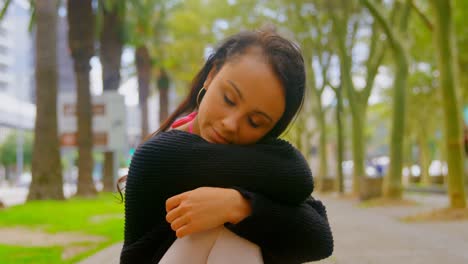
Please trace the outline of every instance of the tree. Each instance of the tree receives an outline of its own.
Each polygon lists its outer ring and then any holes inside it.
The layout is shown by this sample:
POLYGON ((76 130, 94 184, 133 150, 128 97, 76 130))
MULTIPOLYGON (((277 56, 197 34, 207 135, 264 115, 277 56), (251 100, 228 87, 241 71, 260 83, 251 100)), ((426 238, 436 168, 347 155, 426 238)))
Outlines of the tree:
POLYGON ((437 152, 435 148, 430 146, 435 146, 436 136, 438 129, 439 121, 443 120, 440 96, 438 94, 438 82, 436 78, 437 71, 433 46, 426 43, 432 43, 432 33, 433 27, 431 22, 425 18, 421 19, 421 11, 413 6, 414 14, 417 15, 415 19, 411 19, 409 25, 409 52, 411 56, 411 61, 408 87, 407 120, 407 132, 408 136, 405 140, 406 149, 405 160, 410 161, 411 147, 415 143, 418 147, 418 158, 421 169, 420 183, 424 185, 431 185, 431 178, 429 174, 429 169, 431 162, 437 152))
MULTIPOLYGON (((103 88, 104 92, 109 91, 117 92, 120 85, 121 77, 120 73, 121 65, 121 58, 124 42, 124 33, 126 1, 118 1, 100 0, 99 5, 100 17, 102 21, 102 27, 100 30, 100 44, 99 55, 102 68, 102 72, 103 88)), ((104 191, 114 191, 115 187, 114 182, 114 174, 117 173, 113 171, 114 165, 114 153, 107 151, 104 153, 103 188, 104 191)))
POLYGON ((157 86, 159 93, 159 122, 161 123, 166 119, 168 118, 169 114, 169 91, 170 79, 168 74, 164 68, 160 68, 158 73, 157 76, 157 86))
MULTIPOLYGON (((18 151, 17 153, 18 143, 18 135, 19 133, 23 134, 23 132, 19 130, 15 131, 17 132, 10 133, 0 146, 0 163, 5 169, 7 179, 12 180, 18 179, 15 176, 11 175, 12 170, 15 170, 14 166, 17 165, 18 151)), ((30 168, 31 164, 32 150, 32 145, 33 141, 32 134, 28 133, 21 137, 23 141, 22 146, 22 165, 30 168)), ((21 171, 16 171, 18 175, 21 171)))
MULTIPOLYGON (((406 51, 403 42, 403 38, 397 34, 403 32, 407 29, 410 9, 411 5, 409 0, 406 1, 403 11, 400 16, 400 20, 397 24, 398 28, 393 28, 388 20, 384 16, 376 6, 376 4, 367 0, 360 0, 369 11, 382 28, 388 39, 390 47, 394 55, 396 70, 394 82, 393 112, 392 123, 392 131, 390 149, 390 166, 389 171, 384 180, 384 185, 383 192, 385 197, 393 199, 402 199, 402 178, 403 156, 403 139, 405 128, 405 119, 406 95, 408 72, 408 60, 406 51)), ((396 1, 394 9, 398 8, 399 3, 396 1)))
MULTIPOLYGON (((323 93, 328 85, 328 73, 332 54, 327 47, 330 43, 329 31, 327 31, 330 25, 330 21, 325 19, 325 14, 316 13, 311 9, 306 9, 307 13, 303 11, 306 3, 302 1, 297 1, 289 5, 285 13, 288 18, 288 23, 284 26, 289 26, 290 30, 297 36, 302 49, 306 70, 307 84, 306 82, 308 96, 307 100, 313 100, 308 103, 314 117, 319 133, 319 166, 317 180, 317 190, 321 191, 325 191, 325 180, 329 177, 328 173, 327 134, 326 110, 323 105, 322 98, 323 93), (314 30, 311 30, 310 25, 315 25, 314 30)), ((306 132, 305 128, 297 131, 306 132)), ((298 139, 302 138, 302 135, 297 135, 298 139)), ((315 7, 320 5, 315 3, 315 7)))
POLYGON ((60 200, 64 199, 63 188, 62 169, 60 159, 60 152, 57 122, 57 73, 56 42, 57 20, 57 6, 58 2, 55 0, 39 0, 34 2, 35 6, 37 34, 35 47, 36 53, 35 78, 36 86, 36 113, 33 154, 32 161, 32 180, 27 200, 56 199, 60 200))
MULTIPOLYGON (((4 141, 0 146, 0 163, 4 166, 10 166, 16 164, 17 160, 16 152, 17 148, 17 139, 18 135, 15 133, 11 133, 4 141)), ((25 166, 29 167, 31 166, 32 150, 33 139, 32 134, 28 133, 24 135, 23 150, 24 159, 23 160, 25 166)))
POLYGON ((430 3, 432 7, 434 16, 434 33, 433 38, 439 70, 440 90, 443 98, 444 120, 445 142, 445 146, 447 154, 448 170, 448 189, 450 201, 451 208, 466 208, 466 199, 464 179, 463 129, 461 112, 461 96, 458 87, 459 83, 458 78, 458 70, 456 64, 457 54, 453 20, 453 1, 449 0, 431 0, 430 3))
POLYGON ((328 7, 329 13, 333 22, 333 32, 336 42, 340 62, 341 86, 345 88, 349 104, 352 120, 352 141, 353 165, 353 192, 356 196, 362 192, 360 186, 365 178, 364 161, 365 156, 364 127, 368 102, 378 70, 383 60, 386 48, 386 44, 379 44, 381 33, 375 20, 370 26, 365 24, 366 20, 361 18, 353 1, 328 1, 328 7), (370 28, 370 39, 368 56, 365 65, 365 84, 363 89, 357 89, 354 83, 352 74, 353 64, 353 58, 351 54, 357 40, 356 37, 361 23, 370 28), (348 27, 352 30, 347 31, 348 27))
MULTIPOLYGON (((434 71, 431 65, 429 72, 417 70, 409 76, 407 119, 407 126, 410 135, 413 135, 418 148, 419 162, 421 169, 421 184, 428 186, 431 182, 429 171, 430 164, 434 153, 430 148, 430 143, 435 141, 438 121, 444 119, 441 115, 441 101, 438 95, 438 88, 434 80, 434 71)), ((411 138, 405 138, 405 145, 407 140, 411 142, 411 138)))
POLYGON ((138 82, 139 104, 141 112, 141 140, 145 139, 149 133, 148 114, 148 101, 152 68, 151 64, 151 60, 150 56, 149 51, 146 45, 142 44, 136 48, 135 56, 136 66, 137 66, 138 82))
POLYGON ((92 174, 94 161, 92 155, 93 142, 92 123, 92 108, 90 86, 90 78, 89 73, 91 68, 90 64, 90 60, 94 53, 94 16, 92 6, 92 0, 67 0, 67 6, 69 29, 69 44, 72 57, 77 84, 77 104, 78 130, 78 149, 79 153, 78 162, 78 172, 79 170, 78 180, 77 195, 86 196, 93 196, 98 194, 93 181, 92 174))
POLYGON ((344 98, 343 91, 340 80, 340 86, 337 87, 330 85, 335 94, 336 102, 335 115, 336 119, 337 139, 337 176, 335 180, 335 189, 339 194, 344 194, 344 174, 342 165, 344 161, 345 143, 344 121, 342 117, 345 113, 343 103, 344 98))
POLYGON ((314 1, 314 8, 310 8, 310 1, 298 1, 294 4, 288 6, 295 6, 295 13, 288 15, 288 19, 287 26, 291 28, 300 41, 306 62, 308 84, 314 100, 311 104, 314 110, 315 119, 320 132, 319 137, 319 151, 320 155, 319 176, 319 186, 324 186, 325 179, 328 178, 328 135, 326 118, 327 110, 323 104, 322 99, 325 89, 329 88, 335 92, 336 103, 336 107, 335 111, 337 120, 337 173, 335 180, 335 189, 342 194, 344 190, 343 173, 342 166, 344 151, 344 141, 343 128, 341 118, 343 114, 342 89, 331 84, 332 59, 337 56, 336 49, 332 40, 333 36, 331 31, 332 21, 328 13, 318 11, 326 9, 326 5, 321 1, 314 1), (299 24, 291 26, 295 18, 297 18, 299 24))
POLYGON ((156 81, 156 87, 159 94, 159 124, 161 124, 168 118, 169 114, 169 96, 170 78, 164 63, 166 55, 166 47, 167 43, 166 40, 169 32, 167 30, 167 12, 170 12, 174 10, 167 10, 166 4, 161 4, 158 10, 157 16, 158 18, 155 23, 155 33, 153 38, 151 50, 154 58, 152 67, 153 67, 155 71, 156 81))
POLYGON ((154 17, 157 12, 156 8, 161 5, 161 1, 157 0, 150 0, 148 1, 130 1, 128 4, 128 11, 129 43, 135 47, 135 61, 137 72, 138 83, 139 103, 141 114, 141 141, 149 135, 148 115, 148 99, 150 90, 152 67, 152 60, 149 48, 154 31, 154 17))
POLYGON ((462 100, 463 105, 466 106, 468 105, 468 44, 468 29, 466 26, 466 18, 468 14, 468 1, 464 0, 455 0, 453 4, 453 22, 455 25, 458 59, 457 58, 459 69, 459 75, 462 100))
POLYGON ((233 1, 227 1, 209 0, 205 1, 193 0, 185 1, 173 1, 180 4, 172 4, 171 9, 166 11, 166 17, 165 24, 167 35, 159 39, 163 41, 162 45, 154 45, 158 50, 156 56, 157 60, 161 60, 165 70, 170 73, 171 81, 178 94, 186 94, 188 86, 205 61, 205 56, 210 48, 214 48, 215 44, 229 35, 239 32, 239 30, 250 28, 256 28, 267 20, 264 18, 259 18, 259 13, 251 10, 263 9, 262 5, 278 3, 275 1, 260 2, 251 0, 233 1), (159 56, 160 48, 163 48, 164 56, 159 56))

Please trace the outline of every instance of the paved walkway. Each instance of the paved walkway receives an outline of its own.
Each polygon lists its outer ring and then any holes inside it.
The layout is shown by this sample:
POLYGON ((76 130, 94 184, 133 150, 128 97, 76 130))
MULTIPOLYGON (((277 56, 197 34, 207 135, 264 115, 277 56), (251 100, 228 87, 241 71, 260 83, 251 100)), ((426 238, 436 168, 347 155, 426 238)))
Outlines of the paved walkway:
POLYGON ((445 207, 448 203, 446 196, 430 195, 407 195, 407 197, 423 203, 421 206, 376 208, 359 208, 356 201, 342 200, 329 196, 321 197, 323 202, 327 205, 330 223, 334 234, 335 250, 332 257, 317 263, 324 264, 393 264, 397 263, 412 264, 464 264, 468 263, 468 221, 455 222, 409 223, 403 223, 397 218, 419 212, 424 212, 439 207, 445 207))
POLYGON ((119 262, 119 258, 120 252, 122 248, 123 243, 117 243, 101 251, 87 259, 83 261, 79 262, 79 264, 118 264, 119 262))
MULTIPOLYGON (((406 196, 423 203, 423 206, 375 208, 361 208, 357 207, 358 202, 336 198, 332 195, 319 197, 326 205, 335 240, 335 248, 333 256, 325 260, 314 263, 325 264, 393 264, 397 263, 410 264, 468 264, 468 221, 444 223, 424 223, 412 224, 400 222, 397 218, 403 216, 429 210, 438 207, 443 207, 448 204, 447 197, 438 195, 408 195, 406 196)), ((82 262, 79 264, 118 264, 118 256, 121 248, 121 244, 109 248, 82 262)))

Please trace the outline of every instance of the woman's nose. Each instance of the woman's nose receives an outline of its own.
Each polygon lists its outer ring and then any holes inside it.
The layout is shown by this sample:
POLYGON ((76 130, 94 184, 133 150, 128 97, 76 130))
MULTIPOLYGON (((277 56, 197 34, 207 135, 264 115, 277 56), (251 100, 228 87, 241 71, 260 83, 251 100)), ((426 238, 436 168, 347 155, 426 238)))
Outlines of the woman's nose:
POLYGON ((223 128, 225 131, 226 132, 233 133, 237 132, 239 125, 239 118, 234 115, 230 115, 223 118, 222 122, 223 128))

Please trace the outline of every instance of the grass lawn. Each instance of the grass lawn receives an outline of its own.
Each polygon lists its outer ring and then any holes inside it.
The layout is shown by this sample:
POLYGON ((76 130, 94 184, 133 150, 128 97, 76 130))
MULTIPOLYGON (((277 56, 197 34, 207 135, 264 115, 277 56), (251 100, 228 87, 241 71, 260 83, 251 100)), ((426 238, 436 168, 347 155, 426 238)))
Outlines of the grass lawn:
POLYGON ((29 229, 32 231, 40 231, 49 234, 60 234, 63 232, 78 232, 84 235, 100 236, 104 240, 84 243, 82 242, 73 244, 48 246, 15 245, 0 243, 0 263, 74 263, 110 245, 123 240, 124 206, 114 194, 106 194, 101 194, 96 198, 92 199, 78 198, 74 198, 64 201, 39 201, 29 202, 26 204, 0 210, 0 229, 11 228, 29 229), (82 252, 63 259, 64 250, 70 249, 70 247, 83 247, 88 249, 82 252))

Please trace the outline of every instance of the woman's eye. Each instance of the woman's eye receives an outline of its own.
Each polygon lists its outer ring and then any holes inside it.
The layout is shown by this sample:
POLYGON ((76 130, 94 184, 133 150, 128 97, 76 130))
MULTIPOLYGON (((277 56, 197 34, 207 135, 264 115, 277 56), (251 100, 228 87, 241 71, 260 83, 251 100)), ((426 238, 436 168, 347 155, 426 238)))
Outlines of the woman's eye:
POLYGON ((229 99, 225 94, 224 96, 224 100, 228 105, 233 106, 235 105, 235 103, 229 99))
POLYGON ((256 123, 250 118, 248 118, 249 124, 254 128, 256 128, 260 126, 256 123))

